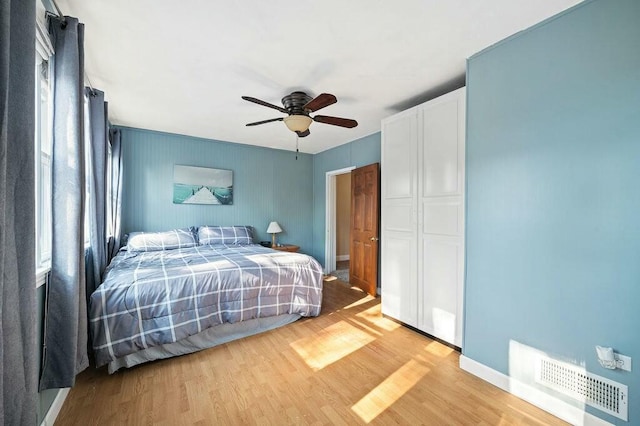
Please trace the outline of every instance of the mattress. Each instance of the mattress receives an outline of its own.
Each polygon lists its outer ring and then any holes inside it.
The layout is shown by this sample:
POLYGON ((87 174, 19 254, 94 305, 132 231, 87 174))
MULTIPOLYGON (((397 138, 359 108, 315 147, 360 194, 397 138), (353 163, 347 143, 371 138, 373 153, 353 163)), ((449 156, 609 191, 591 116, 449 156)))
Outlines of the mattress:
POLYGON ((322 299, 322 268, 316 260, 304 254, 283 252, 252 244, 248 245, 210 245, 146 252, 121 251, 113 260, 105 272, 105 279, 90 297, 89 310, 91 335, 96 363, 98 367, 138 352, 175 343, 197 335, 206 335, 204 331, 221 325, 284 315, 305 316, 319 316, 322 299))

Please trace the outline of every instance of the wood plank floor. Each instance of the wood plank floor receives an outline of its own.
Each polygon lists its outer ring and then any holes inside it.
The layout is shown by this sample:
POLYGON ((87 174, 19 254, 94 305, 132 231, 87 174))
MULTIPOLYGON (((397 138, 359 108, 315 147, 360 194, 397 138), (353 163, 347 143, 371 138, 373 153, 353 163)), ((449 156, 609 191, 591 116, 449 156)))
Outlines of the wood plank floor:
POLYGON ((303 319, 279 329, 189 355, 150 363, 108 375, 105 369, 89 369, 79 376, 60 413, 55 425, 327 425, 385 424, 414 425, 558 425, 566 423, 461 370, 458 366, 459 354, 451 349, 381 316, 379 298, 373 298, 339 281, 325 282, 322 313, 318 318, 303 319))

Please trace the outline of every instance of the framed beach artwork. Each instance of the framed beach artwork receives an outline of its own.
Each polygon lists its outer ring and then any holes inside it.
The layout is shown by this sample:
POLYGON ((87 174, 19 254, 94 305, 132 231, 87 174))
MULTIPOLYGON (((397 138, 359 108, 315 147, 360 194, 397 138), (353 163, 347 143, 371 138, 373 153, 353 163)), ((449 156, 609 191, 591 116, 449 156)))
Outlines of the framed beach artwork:
POLYGON ((233 205, 233 174, 231 170, 218 169, 199 167, 178 165, 174 165, 173 186, 173 204, 180 204, 233 205))

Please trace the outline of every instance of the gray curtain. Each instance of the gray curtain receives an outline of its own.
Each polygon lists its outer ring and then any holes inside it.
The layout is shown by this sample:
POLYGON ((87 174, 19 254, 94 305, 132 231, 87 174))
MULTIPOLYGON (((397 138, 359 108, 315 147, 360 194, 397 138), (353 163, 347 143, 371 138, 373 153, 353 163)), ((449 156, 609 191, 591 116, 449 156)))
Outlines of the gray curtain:
POLYGON ((52 248, 51 275, 47 291, 42 372, 40 380, 40 390, 73 386, 76 375, 88 366, 87 343, 87 316, 85 276, 84 231, 85 190, 84 116, 84 94, 83 90, 84 62, 83 42, 84 38, 84 26, 74 18, 66 17, 66 24, 56 17, 50 17, 49 28, 55 48, 53 138, 52 171, 53 200, 52 209, 52 248))
POLYGON ((88 151, 91 164, 89 168, 90 172, 87 176, 90 188, 90 198, 88 202, 90 225, 90 246, 92 266, 87 274, 87 295, 90 295, 101 282, 103 273, 107 263, 107 243, 106 239, 107 225, 106 193, 107 187, 107 105, 104 100, 104 92, 89 88, 85 88, 85 138, 86 142, 85 147, 88 151))
POLYGON ((37 368, 35 263, 34 131, 35 125, 34 86, 35 54, 35 1, 1 0, 0 5, 0 361, 0 386, 4 394, 0 402, 0 424, 11 425, 32 425, 36 423, 37 409, 37 368))
POLYGON ((121 138, 121 133, 120 129, 112 128, 109 131, 109 139, 111 146, 111 199, 109 200, 108 217, 110 222, 113 235, 109 242, 108 255, 108 263, 117 253, 120 247, 121 241, 121 213, 122 191, 122 171, 121 138))

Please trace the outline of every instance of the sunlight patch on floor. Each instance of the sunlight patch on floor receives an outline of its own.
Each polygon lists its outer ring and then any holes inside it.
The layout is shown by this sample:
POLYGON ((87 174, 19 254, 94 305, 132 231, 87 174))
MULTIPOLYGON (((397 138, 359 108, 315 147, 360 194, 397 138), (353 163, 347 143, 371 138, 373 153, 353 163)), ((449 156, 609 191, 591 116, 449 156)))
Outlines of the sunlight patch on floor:
POLYGON ((350 319, 350 322, 357 325, 361 327, 368 332, 377 337, 380 337, 384 334, 380 332, 370 326, 370 325, 363 321, 361 321, 354 319, 350 319))
POLYGON ((365 297, 356 301, 356 302, 350 304, 344 307, 343 309, 350 309, 361 305, 369 302, 372 300, 376 299, 375 298, 369 295, 365 297))
POLYGON ((454 351, 453 349, 447 346, 436 341, 433 341, 426 346, 425 350, 430 353, 437 356, 442 358, 446 357, 454 351))
POLYGON ((358 350, 376 339, 376 337, 344 321, 341 321, 326 328, 316 335, 297 340, 290 345, 306 363, 312 370, 317 371, 322 369, 358 350))
POLYGON ((428 367, 414 360, 410 360, 393 373, 350 408, 365 422, 369 423, 391 406, 421 380, 430 370, 428 367))
POLYGON ((381 308, 380 303, 355 315, 358 317, 364 319, 377 327, 381 328, 387 331, 391 331, 395 330, 401 326, 401 324, 391 320, 383 317, 381 313, 381 308))

